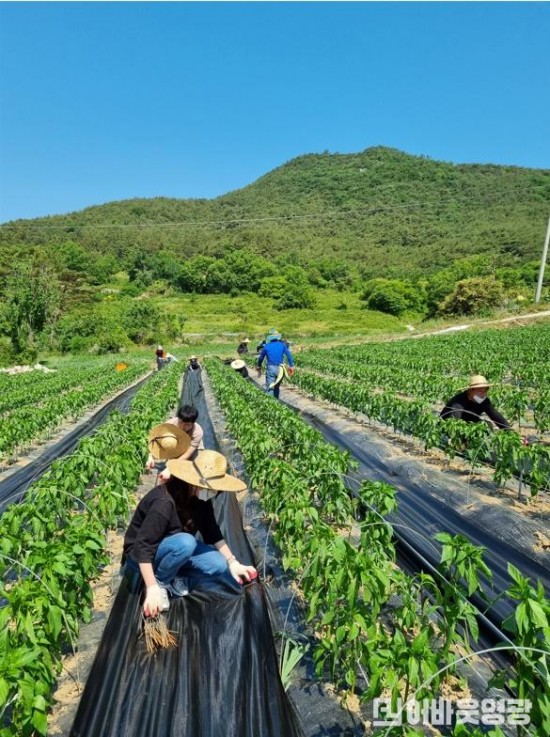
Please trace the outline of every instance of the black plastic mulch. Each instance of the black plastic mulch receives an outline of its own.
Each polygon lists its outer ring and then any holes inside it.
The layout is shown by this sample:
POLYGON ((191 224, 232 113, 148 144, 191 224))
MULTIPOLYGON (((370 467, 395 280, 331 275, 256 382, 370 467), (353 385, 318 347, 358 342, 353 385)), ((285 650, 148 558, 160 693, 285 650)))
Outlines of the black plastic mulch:
POLYGON ((9 504, 20 501, 29 485, 42 476, 53 462, 71 453, 76 447, 82 438, 92 433, 102 424, 106 421, 111 413, 116 410, 124 414, 128 412, 135 394, 149 377, 149 375, 121 393, 73 430, 65 435, 62 439, 42 451, 36 459, 8 476, 0 482, 0 512, 4 510, 9 504))
MULTIPOLYGON (((171 600, 168 623, 171 630, 177 632, 178 646, 152 655, 146 653, 143 639, 138 637, 141 627, 141 593, 132 591, 128 579, 123 579, 87 682, 71 732, 71 737, 281 737, 299 737, 303 734, 295 711, 281 684, 263 584, 250 584, 237 593, 214 594, 206 591, 194 591, 187 597, 171 600)), ((254 564, 252 552, 244 534, 237 500, 233 494, 219 494, 214 501, 216 514, 228 545, 243 563, 254 564)), ((182 402, 195 404, 200 411, 199 420, 204 429, 205 448, 219 448, 207 411, 199 372, 187 372, 182 395, 182 402)))

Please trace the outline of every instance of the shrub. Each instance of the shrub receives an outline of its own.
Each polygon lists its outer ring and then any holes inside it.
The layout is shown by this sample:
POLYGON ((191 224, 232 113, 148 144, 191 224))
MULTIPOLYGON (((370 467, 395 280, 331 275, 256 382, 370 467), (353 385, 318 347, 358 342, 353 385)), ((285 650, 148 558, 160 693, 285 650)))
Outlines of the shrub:
POLYGON ((422 288, 409 282, 396 279, 380 279, 371 279, 365 284, 361 299, 366 302, 367 308, 398 316, 408 310, 420 312, 424 309, 425 296, 422 288))
POLYGON ((446 297, 440 305, 439 310, 440 314, 459 315, 475 315, 493 309, 502 305, 504 297, 503 286, 501 282, 491 278, 478 277, 463 280, 458 282, 453 292, 446 297))

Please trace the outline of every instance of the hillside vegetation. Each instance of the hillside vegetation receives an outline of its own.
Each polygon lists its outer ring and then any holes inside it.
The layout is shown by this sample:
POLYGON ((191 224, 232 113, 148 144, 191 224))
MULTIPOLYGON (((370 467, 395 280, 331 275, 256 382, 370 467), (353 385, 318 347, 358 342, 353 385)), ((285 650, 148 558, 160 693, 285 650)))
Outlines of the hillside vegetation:
MULTIPOLYGON (((160 338, 178 339, 191 315, 194 331, 253 329, 260 320, 252 295, 261 299, 262 314, 285 314, 284 324, 312 322, 312 332, 320 334, 336 326, 347 333, 354 323, 359 331, 381 318, 349 310, 371 310, 410 320, 424 316, 485 314, 495 308, 525 304, 533 293, 550 198, 550 171, 488 165, 454 165, 379 147, 356 154, 303 155, 277 168, 246 187, 213 200, 136 199, 87 208, 80 212, 0 225, 0 335, 15 356, 42 345, 63 350, 113 350, 130 343, 145 344, 160 338), (244 308, 222 306, 225 316, 200 324, 201 302, 174 307, 183 296, 202 295, 249 296, 244 308), (330 290, 330 309, 320 320, 315 312, 328 303, 322 295, 330 290)), ((404 328, 388 319, 387 329, 404 328)))
POLYGON ((244 248, 264 257, 293 253, 307 260, 335 256, 366 265, 373 276, 410 274, 410 269, 434 271, 465 255, 486 254, 494 257, 499 265, 510 265, 518 258, 535 259, 541 248, 550 197, 550 171, 488 165, 455 165, 380 147, 355 154, 314 154, 301 156, 272 171, 246 187, 213 200, 139 199, 110 203, 71 214, 10 223, 0 228, 0 244, 4 253, 19 245, 56 245, 70 240, 83 245, 89 252, 113 255, 119 262, 138 252, 166 249, 183 258, 198 255, 223 256, 227 249, 244 248))

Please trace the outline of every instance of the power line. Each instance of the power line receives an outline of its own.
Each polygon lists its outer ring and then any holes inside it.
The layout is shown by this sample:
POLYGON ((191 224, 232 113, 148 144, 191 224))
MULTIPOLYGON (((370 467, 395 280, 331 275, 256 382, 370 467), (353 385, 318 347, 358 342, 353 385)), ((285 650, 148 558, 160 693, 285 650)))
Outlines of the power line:
MULTIPOLYGON (((377 214, 381 212, 465 203, 470 207, 480 207, 491 203, 491 198, 476 202, 468 202, 468 198, 458 198, 454 197, 450 199, 419 202, 398 205, 373 205, 368 208, 359 208, 352 210, 338 210, 319 213, 285 214, 252 218, 240 218, 219 220, 186 221, 104 224, 106 223, 86 224, 73 223, 55 224, 26 222, 22 224, 16 222, 0 224, 0 229, 32 228, 45 230, 52 229, 66 230, 70 228, 81 229, 90 229, 135 228, 139 229, 217 226, 225 226, 269 222, 323 219, 327 218, 377 214)), ((547 185, 541 184, 518 189, 495 193, 494 199, 518 192, 525 193, 547 185)), ((509 207, 511 203, 503 201, 492 206, 504 206, 509 207)), ((533 204, 533 201, 522 201, 521 204, 533 204)))

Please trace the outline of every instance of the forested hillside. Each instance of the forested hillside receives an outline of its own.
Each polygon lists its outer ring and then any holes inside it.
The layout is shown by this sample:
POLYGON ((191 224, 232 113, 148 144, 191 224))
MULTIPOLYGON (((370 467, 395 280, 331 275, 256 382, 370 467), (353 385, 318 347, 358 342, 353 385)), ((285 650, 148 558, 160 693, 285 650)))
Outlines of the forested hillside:
MULTIPOLYGON (((501 307, 522 307, 532 298, 550 202, 550 171, 486 165, 453 165, 384 148, 372 148, 358 154, 304 155, 283 165, 244 188, 213 200, 144 199, 114 202, 70 214, 0 225, 0 362, 24 354, 34 355, 42 347, 57 350, 117 350, 126 345, 180 339, 189 312, 201 316, 200 304, 182 301, 196 295, 222 295, 233 300, 224 313, 214 308, 216 333, 235 329, 234 313, 243 333, 266 328, 257 322, 282 322, 281 311, 302 310, 299 320, 313 331, 326 331, 337 325, 361 332, 379 324, 379 316, 358 311, 365 309, 412 321, 428 316, 484 314, 501 307)), ((195 330, 213 332, 206 318, 195 330)))
POLYGON ((182 258, 200 254, 219 257, 238 247, 269 258, 283 254, 298 254, 305 260, 335 256, 364 266, 368 276, 407 275, 437 271, 457 258, 486 253, 499 265, 514 265, 517 259, 535 259, 540 251, 550 198, 550 171, 487 165, 454 165, 379 147, 356 154, 316 154, 301 156, 268 173, 249 186, 213 200, 138 199, 110 203, 70 214, 4 224, 0 229, 0 242, 4 266, 16 247, 61 245, 68 241, 80 244, 91 254, 114 257, 120 269, 126 267, 136 253, 167 250, 182 258))

